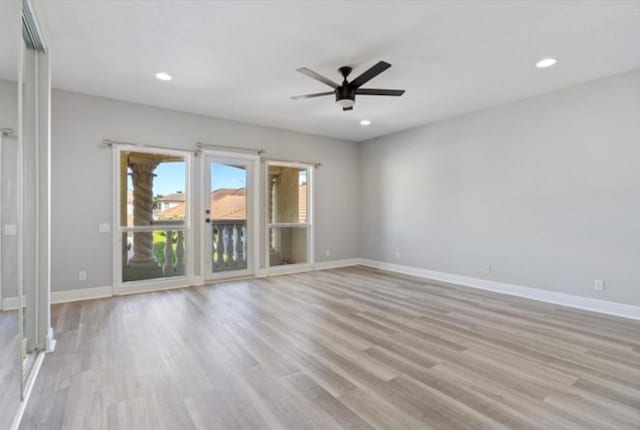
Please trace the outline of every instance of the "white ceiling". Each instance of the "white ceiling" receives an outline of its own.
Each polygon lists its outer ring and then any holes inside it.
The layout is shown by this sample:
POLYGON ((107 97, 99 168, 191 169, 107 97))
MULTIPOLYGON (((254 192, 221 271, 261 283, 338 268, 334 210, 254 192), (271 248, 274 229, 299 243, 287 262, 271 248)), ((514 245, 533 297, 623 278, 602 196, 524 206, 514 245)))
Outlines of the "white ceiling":
POLYGON ((383 2, 379 1, 325 2, 85 1, 36 1, 53 49, 53 85, 58 88, 173 109, 350 140, 360 141, 430 122, 640 67, 640 1, 513 1, 383 2), (359 96, 353 112, 341 112, 330 97, 294 102, 288 97, 331 89, 295 71, 303 65, 338 81, 337 67, 347 64, 355 66, 354 77, 379 60, 386 60, 394 66, 365 87, 407 89, 401 98, 359 96), (533 67, 537 60, 550 55, 559 59, 558 65, 541 71, 533 67), (160 70, 174 75, 172 82, 160 82, 153 77, 160 70), (358 124, 365 117, 374 123, 366 128, 358 124))

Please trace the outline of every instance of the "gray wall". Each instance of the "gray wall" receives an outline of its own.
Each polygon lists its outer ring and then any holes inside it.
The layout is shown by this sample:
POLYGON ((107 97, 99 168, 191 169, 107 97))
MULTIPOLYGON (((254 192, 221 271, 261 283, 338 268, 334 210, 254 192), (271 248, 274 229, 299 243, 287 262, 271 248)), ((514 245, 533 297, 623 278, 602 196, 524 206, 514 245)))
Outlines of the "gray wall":
POLYGON ((362 217, 361 246, 363 257, 377 260, 635 305, 640 305, 640 71, 621 75, 395 134, 360 144, 362 217), (605 279, 606 286, 603 294, 593 291, 594 279, 605 279), (485 273, 487 264, 492 266, 492 274, 485 273))
POLYGON ((355 143, 256 126, 62 91, 53 90, 52 106, 52 291, 56 291, 112 285, 112 234, 98 233, 98 223, 112 221, 112 185, 113 171, 111 150, 97 147, 104 138, 171 148, 194 150, 196 142, 242 147, 265 148, 267 157, 319 162, 323 164, 316 172, 315 192, 316 200, 316 260, 320 261, 359 257, 359 214, 357 205, 348 203, 358 201, 358 147, 355 143), (87 281, 78 281, 79 270, 87 270, 87 281), (325 257, 325 249, 331 249, 331 257, 325 257))

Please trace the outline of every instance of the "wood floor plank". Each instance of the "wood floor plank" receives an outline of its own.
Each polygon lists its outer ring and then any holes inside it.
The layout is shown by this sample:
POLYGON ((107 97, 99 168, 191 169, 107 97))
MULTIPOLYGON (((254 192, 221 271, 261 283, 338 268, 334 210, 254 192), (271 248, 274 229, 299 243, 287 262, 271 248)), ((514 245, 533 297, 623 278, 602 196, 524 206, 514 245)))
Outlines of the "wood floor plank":
POLYGON ((21 376, 20 355, 20 342, 18 330, 19 326, 18 315, 18 311, 4 311, 0 310, 0 428, 10 428, 20 405, 20 380, 21 376))
POLYGON ((409 276, 360 267, 351 267, 273 277, 223 282, 209 286, 57 305, 53 306, 53 324, 58 342, 56 352, 46 358, 22 423, 22 430, 113 429, 367 429, 481 429, 640 430, 640 322, 459 286, 438 284, 409 276))

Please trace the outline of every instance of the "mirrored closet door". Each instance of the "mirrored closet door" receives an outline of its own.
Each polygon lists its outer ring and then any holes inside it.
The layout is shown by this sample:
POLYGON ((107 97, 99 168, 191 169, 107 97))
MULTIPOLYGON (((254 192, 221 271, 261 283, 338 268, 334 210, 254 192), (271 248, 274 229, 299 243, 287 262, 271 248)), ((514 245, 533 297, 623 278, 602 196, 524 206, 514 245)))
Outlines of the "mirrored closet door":
POLYGON ((49 238, 50 92, 49 56, 29 0, 0 0, 0 413, 0 429, 12 429, 17 423, 16 418, 28 395, 44 353, 51 350, 54 344, 50 328, 49 293, 49 238))
POLYGON ((32 382, 43 353, 51 349, 52 337, 50 332, 49 291, 50 229, 49 218, 50 148, 50 72, 48 52, 35 13, 29 1, 22 1, 22 12, 20 78, 19 94, 20 100, 20 140, 18 156, 18 248, 19 285, 22 289, 21 323, 22 336, 21 340, 23 397, 32 382))
POLYGON ((0 228, 0 429, 10 429, 20 405, 21 399, 22 366, 21 357, 22 322, 18 262, 18 190, 19 116, 20 46, 21 41, 20 16, 20 1, 0 1, 0 228))

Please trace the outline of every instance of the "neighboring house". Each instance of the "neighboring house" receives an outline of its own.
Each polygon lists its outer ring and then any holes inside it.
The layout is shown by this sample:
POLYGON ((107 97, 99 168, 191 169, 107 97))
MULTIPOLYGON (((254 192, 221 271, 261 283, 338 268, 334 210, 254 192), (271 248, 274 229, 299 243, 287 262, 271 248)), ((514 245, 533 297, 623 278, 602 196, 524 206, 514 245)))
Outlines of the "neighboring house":
POLYGON ((158 208, 158 212, 162 212, 167 210, 171 208, 174 208, 181 205, 184 206, 185 201, 185 197, 184 193, 174 193, 163 197, 158 200, 159 205, 158 208))
MULTIPOLYGON (((163 220, 180 219, 184 217, 184 213, 185 197, 183 193, 175 193, 165 196, 158 200, 159 204, 157 209, 154 209, 154 219, 159 220, 163 220)), ((133 191, 129 190, 127 193, 127 226, 133 226, 133 216, 134 212, 133 195, 133 191)))

